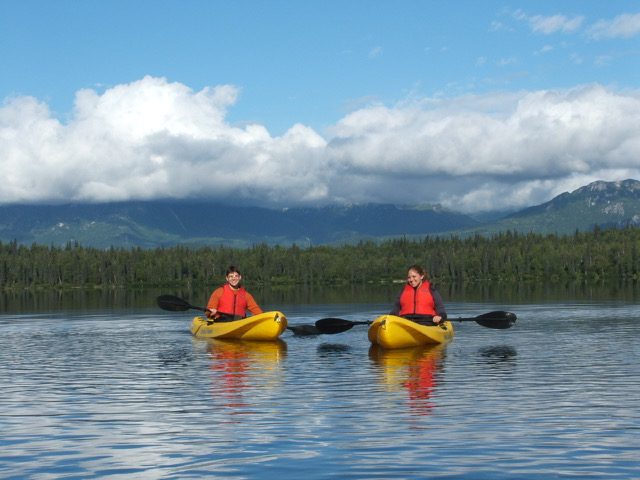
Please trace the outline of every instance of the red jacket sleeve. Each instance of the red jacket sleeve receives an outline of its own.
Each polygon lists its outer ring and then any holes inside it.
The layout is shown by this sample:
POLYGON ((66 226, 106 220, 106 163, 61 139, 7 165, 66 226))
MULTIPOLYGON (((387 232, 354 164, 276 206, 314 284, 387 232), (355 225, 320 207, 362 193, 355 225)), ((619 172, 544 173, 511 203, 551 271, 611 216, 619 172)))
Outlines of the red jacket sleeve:
POLYGON ((212 309, 216 309, 217 311, 218 304, 223 292, 223 289, 224 288, 220 287, 213 291, 211 295, 207 304, 207 308, 212 309))
POLYGON ((253 315, 255 315, 263 313, 263 311, 257 303, 252 295, 248 292, 246 292, 247 308, 253 315))

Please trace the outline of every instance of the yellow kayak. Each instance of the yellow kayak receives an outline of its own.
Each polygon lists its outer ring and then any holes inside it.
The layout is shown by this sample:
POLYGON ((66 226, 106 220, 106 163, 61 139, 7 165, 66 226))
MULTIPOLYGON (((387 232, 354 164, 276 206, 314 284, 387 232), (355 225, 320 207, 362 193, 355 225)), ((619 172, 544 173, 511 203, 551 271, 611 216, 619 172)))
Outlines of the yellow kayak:
POLYGON ((450 321, 446 321, 438 325, 422 325, 416 322, 400 317, 388 314, 377 317, 370 326, 368 332, 369 341, 373 344, 389 349, 415 347, 432 344, 442 344, 450 341, 454 335, 453 325, 450 321))
POLYGON ((248 317, 243 319, 227 322, 216 322, 200 316, 194 317, 191 326, 191 333, 195 336, 201 338, 233 339, 237 339, 259 341, 271 341, 277 339, 284 331, 287 327, 287 321, 286 317, 282 312, 276 311, 271 311, 248 317))

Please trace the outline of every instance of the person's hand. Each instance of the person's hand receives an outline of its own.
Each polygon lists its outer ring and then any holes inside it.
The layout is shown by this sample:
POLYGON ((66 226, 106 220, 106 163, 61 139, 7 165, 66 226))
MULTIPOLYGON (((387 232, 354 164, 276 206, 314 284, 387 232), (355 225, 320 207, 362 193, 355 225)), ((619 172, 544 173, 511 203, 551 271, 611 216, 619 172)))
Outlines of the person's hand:
POLYGON ((208 308, 205 313, 206 317, 210 319, 217 313, 217 309, 213 308, 208 308))
POLYGON ((438 315, 437 315, 432 318, 433 323, 438 324, 442 321, 442 317, 438 315))

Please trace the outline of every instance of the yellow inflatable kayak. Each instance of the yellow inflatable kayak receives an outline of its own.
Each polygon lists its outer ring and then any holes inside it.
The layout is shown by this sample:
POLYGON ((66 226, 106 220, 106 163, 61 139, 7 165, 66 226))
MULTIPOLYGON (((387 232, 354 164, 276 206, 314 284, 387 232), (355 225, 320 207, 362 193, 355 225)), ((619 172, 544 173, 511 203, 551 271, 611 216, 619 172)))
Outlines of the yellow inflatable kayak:
POLYGON ((193 320, 191 326, 191 333, 195 336, 201 338, 236 339, 259 341, 271 341, 277 339, 284 331, 287 327, 287 321, 286 317, 282 312, 276 311, 272 311, 248 317, 243 319, 226 322, 216 322, 200 316, 196 316, 193 320))
POLYGON ((416 322, 400 317, 392 315, 382 315, 375 319, 369 328, 368 333, 369 341, 373 344, 389 349, 415 347, 432 344, 441 344, 451 341, 454 335, 453 325, 450 321, 446 321, 439 325, 422 325, 416 322))

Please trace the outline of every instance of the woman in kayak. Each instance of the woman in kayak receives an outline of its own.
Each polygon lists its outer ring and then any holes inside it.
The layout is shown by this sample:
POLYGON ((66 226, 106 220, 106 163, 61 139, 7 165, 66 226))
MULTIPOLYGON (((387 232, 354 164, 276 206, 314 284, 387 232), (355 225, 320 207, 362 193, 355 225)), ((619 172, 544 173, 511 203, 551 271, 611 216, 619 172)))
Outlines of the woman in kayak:
POLYGON ((206 317, 219 321, 230 321, 245 318, 247 309, 254 315, 264 313, 251 294, 245 290, 241 283, 242 277, 240 271, 234 266, 229 266, 226 272, 226 283, 215 290, 211 295, 207 305, 206 317))
POLYGON ((390 314, 408 318, 414 320, 421 320, 425 317, 429 318, 433 323, 437 324, 446 319, 447 315, 442 298, 439 293, 426 278, 426 273, 422 267, 418 265, 413 265, 408 269, 407 278, 407 283, 400 293, 390 314))

